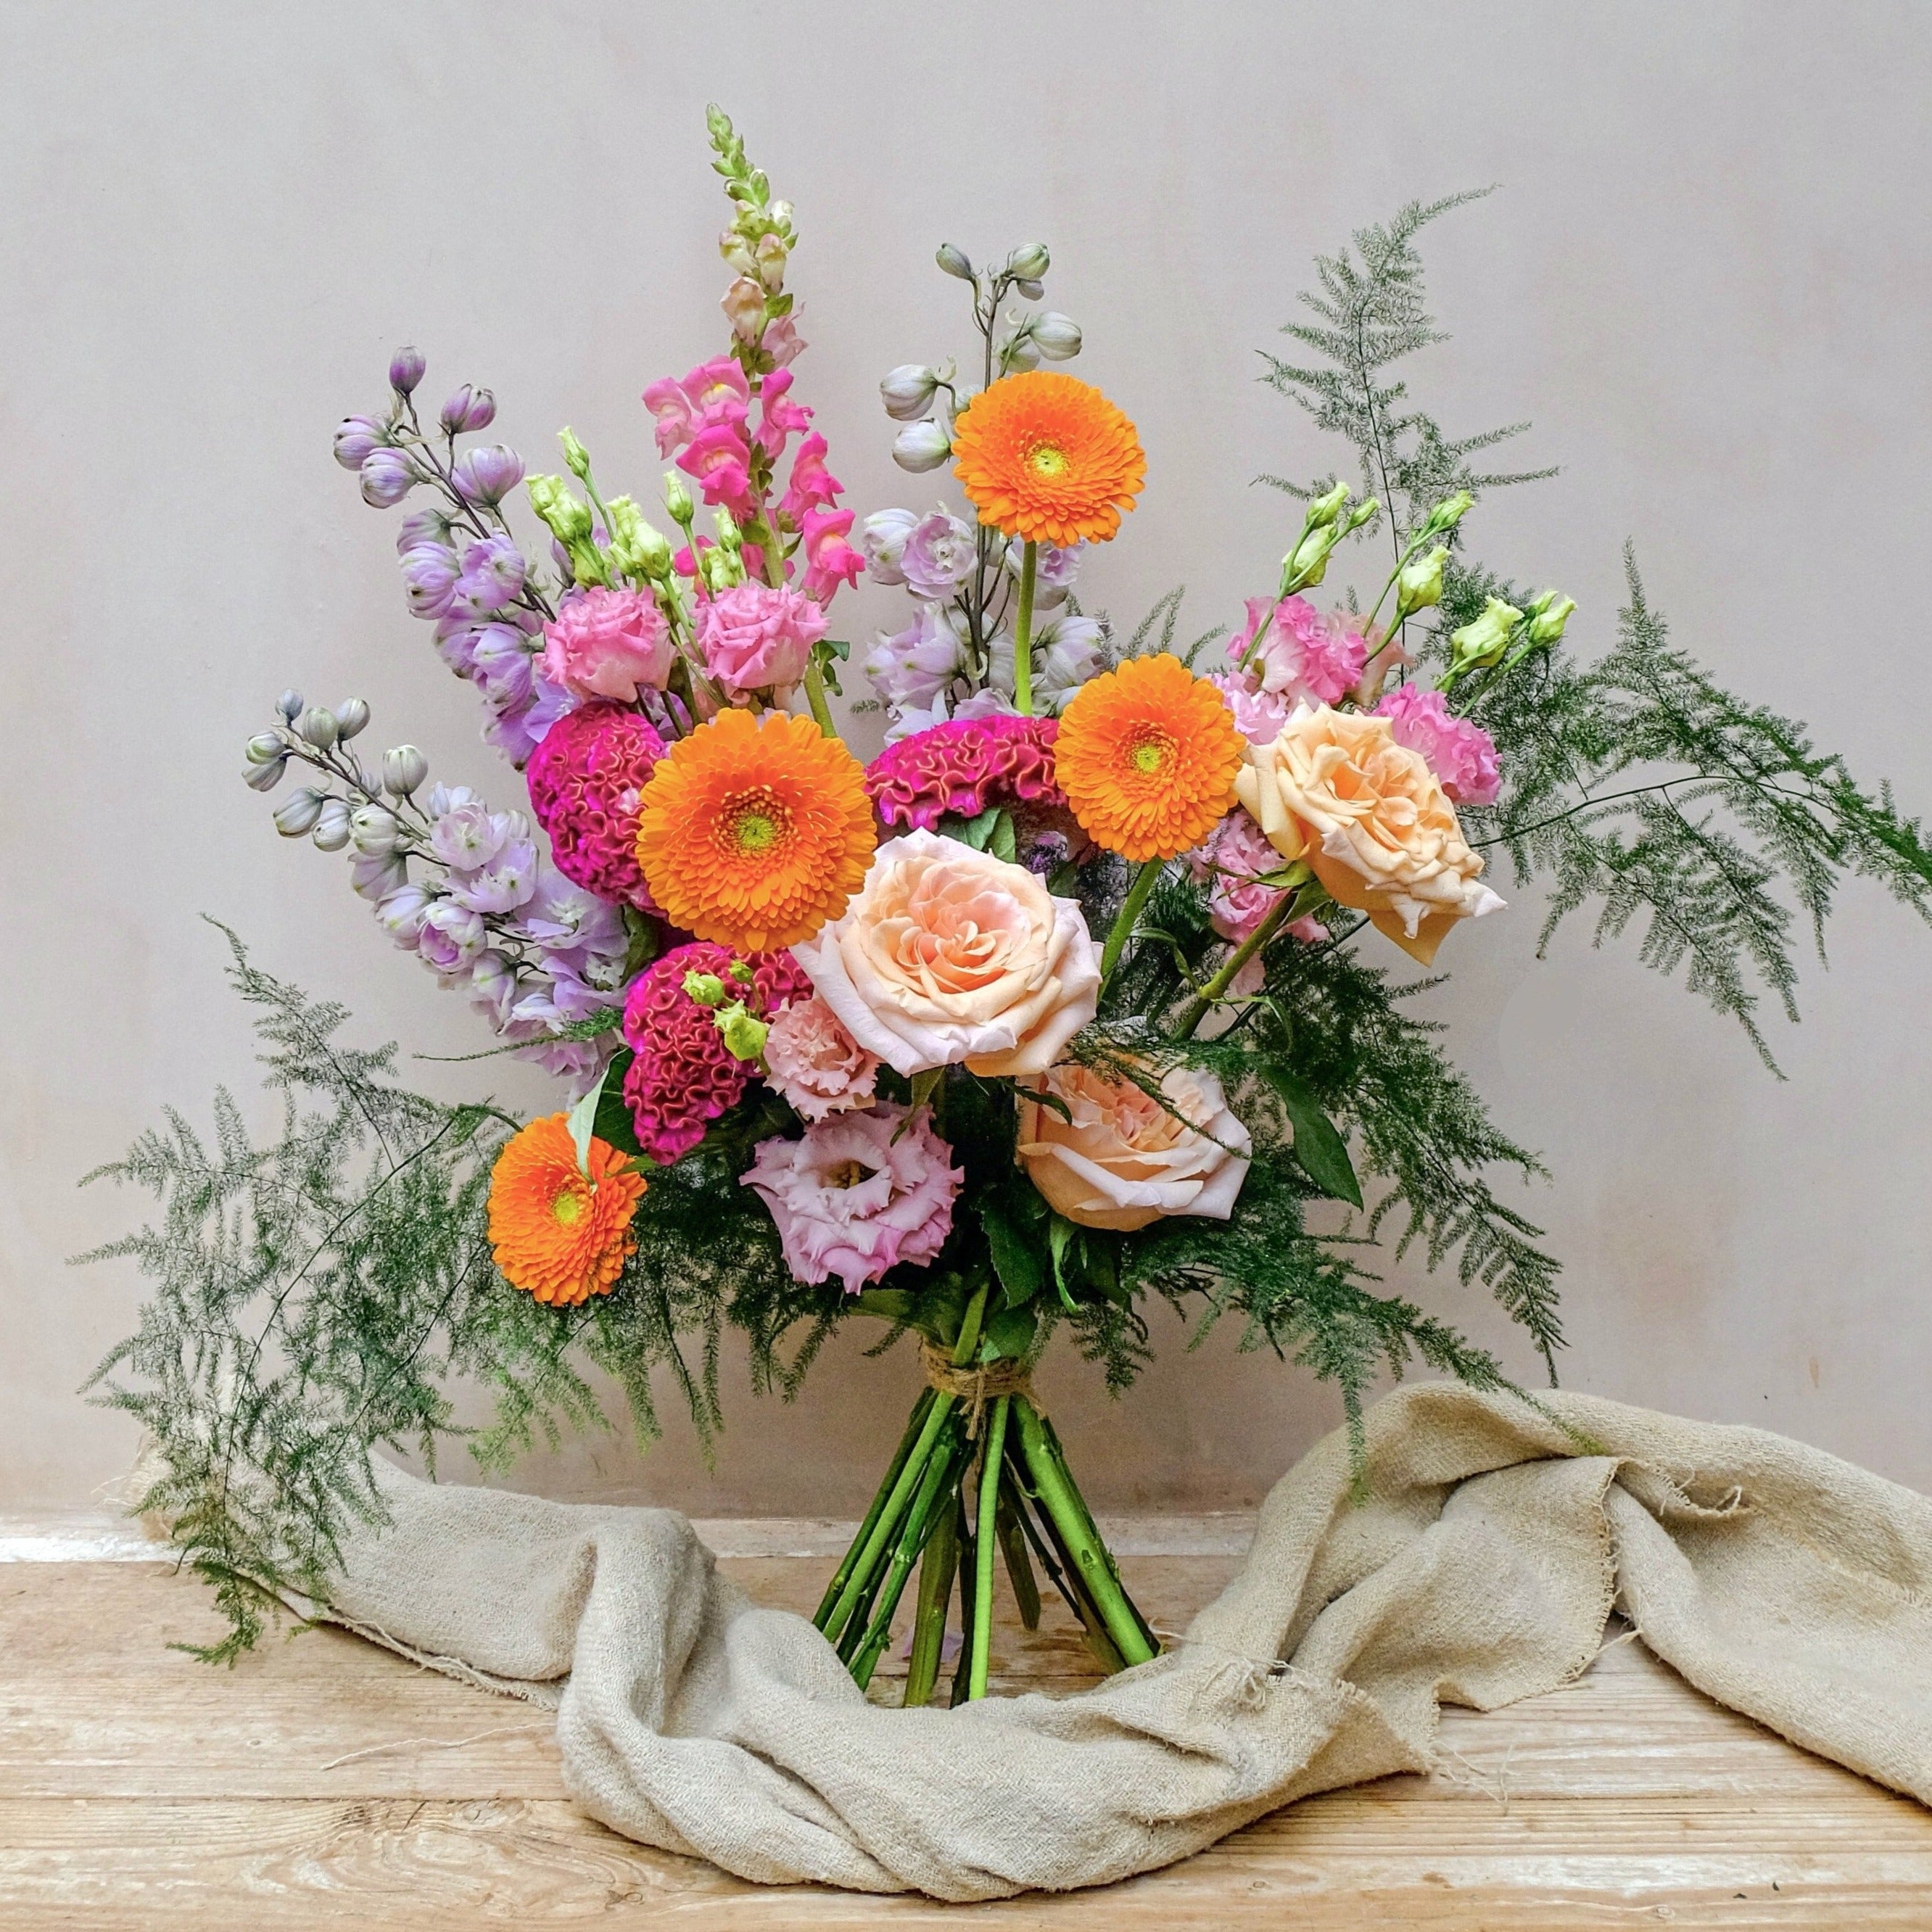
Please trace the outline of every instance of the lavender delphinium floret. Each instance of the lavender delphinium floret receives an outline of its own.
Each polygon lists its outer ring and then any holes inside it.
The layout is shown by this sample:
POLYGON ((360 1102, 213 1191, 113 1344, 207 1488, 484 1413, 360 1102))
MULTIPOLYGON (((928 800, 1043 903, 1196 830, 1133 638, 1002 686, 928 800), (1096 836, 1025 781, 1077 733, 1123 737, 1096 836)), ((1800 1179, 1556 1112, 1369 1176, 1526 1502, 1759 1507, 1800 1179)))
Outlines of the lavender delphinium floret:
POLYGON ((505 499, 522 479, 526 471, 523 460, 517 452, 501 444, 484 445, 467 452, 457 461, 450 473, 455 490, 466 501, 494 506, 505 499))
POLYGON ((489 426, 494 419, 496 408, 493 392, 486 388, 477 388, 466 382, 446 400, 439 414, 439 424, 448 436, 478 431, 489 426))
POLYGON ((362 496, 372 507, 388 508, 400 501, 422 478, 412 460, 401 451, 392 448, 380 447, 370 450, 358 466, 362 496))

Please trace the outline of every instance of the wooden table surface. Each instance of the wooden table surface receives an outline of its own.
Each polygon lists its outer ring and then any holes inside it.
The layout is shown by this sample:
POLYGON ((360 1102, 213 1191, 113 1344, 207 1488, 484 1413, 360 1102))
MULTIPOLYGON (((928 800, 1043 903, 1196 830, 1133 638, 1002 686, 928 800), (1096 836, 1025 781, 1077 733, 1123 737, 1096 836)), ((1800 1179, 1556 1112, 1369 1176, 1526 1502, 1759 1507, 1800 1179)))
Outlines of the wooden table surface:
MULTIPOLYGON (((695 1928, 928 1927, 962 1918, 1000 1928, 1455 1928, 1494 1932, 1600 1926, 1932 1928, 1932 1813, 1799 1750, 1702 1698, 1632 1642, 1613 1645, 1575 1685, 1498 1713, 1445 1712, 1448 1776, 1394 1778, 1286 1809, 1177 1867, 1098 1891, 966 1906, 742 1884, 703 1863, 639 1847, 579 1814, 563 1796, 549 1724, 540 1711, 464 1688, 334 1630, 272 1642, 232 1671, 210 1669, 166 1646, 208 1637, 219 1626, 200 1586, 151 1562, 0 1562, 0 1928, 279 1932, 318 1927, 520 1928, 658 1922, 695 1928)), ((1003 1625, 995 1645, 996 1688, 1074 1689, 1091 1680, 1072 1620, 1052 1602, 1039 1634, 1003 1625)), ((1222 1554, 1122 1556, 1128 1582, 1155 1623, 1178 1628, 1235 1567, 1222 1554)), ((724 1569, 764 1602, 808 1607, 829 1571, 828 1558, 766 1555, 726 1558, 724 1569)), ((896 1702, 898 1683, 883 1673, 875 1694, 896 1702)))

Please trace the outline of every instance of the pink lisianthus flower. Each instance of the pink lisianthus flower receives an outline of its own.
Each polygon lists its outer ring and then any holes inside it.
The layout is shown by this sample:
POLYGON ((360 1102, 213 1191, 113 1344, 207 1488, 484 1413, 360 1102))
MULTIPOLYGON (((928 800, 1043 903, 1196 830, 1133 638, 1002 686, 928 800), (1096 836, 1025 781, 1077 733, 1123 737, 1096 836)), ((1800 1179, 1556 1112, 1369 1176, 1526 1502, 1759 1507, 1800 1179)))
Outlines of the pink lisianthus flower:
POLYGON ((1268 874, 1282 870, 1285 861, 1246 810, 1237 807, 1220 821, 1204 842, 1186 856, 1192 877, 1208 886, 1210 920, 1214 931, 1222 938, 1236 944, 1248 938, 1281 902, 1285 889, 1259 883, 1268 874))
POLYGON ((812 645, 826 634, 827 620, 822 606, 796 590, 748 582, 720 592, 699 605, 696 635, 707 668, 734 698, 768 691, 783 700, 803 678, 812 645))
POLYGON ((808 1122, 869 1104, 874 1098, 880 1060, 858 1045, 824 1001, 816 994, 790 1004, 771 1022, 764 1048, 768 1082, 808 1122))
POLYGON ((690 440, 710 412, 735 400, 741 423, 749 401, 748 382, 735 358, 724 356, 698 367, 682 379, 665 378, 650 384, 643 393, 643 400, 656 418, 659 455, 668 458, 690 440))
POLYGON ((951 1149, 932 1132, 925 1108, 908 1121, 905 1107, 883 1102, 865 1112, 845 1113, 814 1123, 796 1142, 779 1138, 762 1142, 740 1183, 758 1191, 773 1216, 787 1264, 800 1282, 812 1284, 837 1275, 848 1294, 856 1294, 899 1262, 928 1263, 938 1256, 951 1228, 953 1201, 965 1176, 950 1164, 951 1149))
POLYGON ((1292 710, 1297 702, 1333 705, 1358 683, 1370 655, 1366 640, 1350 627, 1348 614, 1336 611, 1325 615, 1297 596, 1280 600, 1260 597, 1247 600, 1248 622, 1228 646, 1228 655, 1238 668, 1262 626, 1266 626, 1259 650, 1248 669, 1258 680, 1260 690, 1284 697, 1292 710))
POLYGON ((1220 689, 1233 714, 1237 728, 1250 744, 1264 745, 1278 736, 1293 708, 1288 698, 1281 693, 1264 691, 1255 673, 1236 670, 1210 674, 1207 680, 1220 689))
POLYGON ((823 604, 828 604, 842 583, 849 587, 865 570, 864 558, 846 539, 855 518, 850 509, 826 511, 814 508, 805 511, 801 525, 807 566, 804 586, 806 594, 823 604))
POLYGON ((634 590, 593 587, 574 592, 563 600, 555 617, 544 626, 543 670, 550 682, 582 698, 600 698, 625 703, 635 702, 640 686, 662 690, 668 682, 673 662, 673 646, 664 616, 650 595, 634 590))
POLYGON ((1494 741, 1478 724, 1449 713, 1443 693, 1412 684, 1400 686, 1384 696, 1376 708, 1376 714, 1390 718, 1395 742, 1420 754, 1433 772, 1450 802, 1481 806, 1493 803, 1499 794, 1502 776, 1494 741))

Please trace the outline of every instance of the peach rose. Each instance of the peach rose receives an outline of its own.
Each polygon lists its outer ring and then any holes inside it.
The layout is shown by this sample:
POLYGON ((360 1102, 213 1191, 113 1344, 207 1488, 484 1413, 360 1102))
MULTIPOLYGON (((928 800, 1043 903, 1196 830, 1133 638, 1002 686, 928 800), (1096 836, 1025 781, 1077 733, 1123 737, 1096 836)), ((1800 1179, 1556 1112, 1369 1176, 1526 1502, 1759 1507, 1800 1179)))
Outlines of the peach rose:
POLYGON ((1250 748, 1236 782, 1238 796, 1284 859, 1306 861, 1323 887, 1342 905, 1366 913, 1376 928, 1426 966, 1455 922, 1498 910, 1504 902, 1479 880, 1484 862, 1468 847, 1453 808, 1424 758, 1396 742, 1389 718, 1322 707, 1298 710, 1273 741, 1250 748))
POLYGON ((1252 1142, 1247 1129, 1226 1105, 1218 1079, 1210 1072, 1180 1066, 1171 1069, 1157 1084, 1166 1108, 1132 1081, 1112 1082, 1090 1068, 1066 1064, 1049 1071, 1044 1088, 1064 1103, 1070 1118, 1021 1093, 1017 1156, 1041 1196, 1066 1220, 1090 1227, 1132 1232, 1166 1214, 1228 1218, 1249 1168, 1252 1142))
POLYGON ((792 951, 821 998, 857 1044, 904 1076, 960 1061, 983 1076, 1043 1074, 1074 1034, 1095 1016, 1100 980, 1098 956, 1076 902, 1052 896, 1032 872, 932 832, 914 831, 880 844, 866 879, 840 918, 792 951))

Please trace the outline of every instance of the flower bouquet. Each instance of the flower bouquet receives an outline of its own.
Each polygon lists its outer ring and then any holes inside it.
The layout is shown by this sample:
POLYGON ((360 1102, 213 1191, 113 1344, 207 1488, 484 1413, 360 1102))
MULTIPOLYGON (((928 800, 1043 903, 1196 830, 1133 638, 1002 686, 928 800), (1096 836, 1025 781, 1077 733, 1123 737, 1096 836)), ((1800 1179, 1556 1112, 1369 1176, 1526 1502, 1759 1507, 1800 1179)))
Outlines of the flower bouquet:
POLYGON ((1046 1573, 1109 1669, 1155 1653, 1029 1377, 1057 1329, 1124 1390, 1148 1353, 1150 1303, 1198 1313, 1338 1383, 1352 1425, 1372 1376, 1416 1358, 1482 1387, 1513 1386, 1497 1360, 1378 1283, 1370 1264, 1381 1236, 1492 1291, 1554 1370, 1558 1264, 1490 1176, 1538 1163, 1496 1128, 1392 974, 1502 907, 1496 874, 1552 884, 1546 928, 1594 904, 1600 938, 1641 922, 1642 955, 1739 1019, 1761 1052, 1760 991, 1790 1004, 1793 908, 1820 928, 1840 876, 1863 872, 1932 910, 1932 856, 1918 829, 1784 720, 1729 697, 1670 644, 1632 572, 1618 641, 1591 664, 1568 654, 1569 598, 1522 592, 1471 558, 1465 526, 1478 498, 1517 478, 1476 467, 1497 434, 1451 437, 1409 402, 1394 365, 1431 340, 1414 238, 1451 202, 1411 208, 1334 258, 1265 380, 1350 443, 1361 474, 1295 485, 1285 550, 1235 632, 1179 639, 1178 592, 1129 634, 1084 602, 1081 586, 1140 495, 1147 460, 1133 424, 1110 398, 1065 372, 1081 331, 1039 303, 1050 261, 1037 244, 982 269, 949 245, 938 263, 970 299, 970 356, 893 369, 880 386, 902 468, 943 476, 940 505, 854 517, 798 383, 792 216, 715 110, 711 142, 730 204, 724 352, 643 390, 667 472, 661 514, 602 488, 584 443, 563 431, 564 475, 532 475, 490 429, 490 392, 464 386, 426 421, 418 354, 395 356, 386 408, 342 424, 334 448, 374 506, 410 506, 397 538, 406 596, 527 788, 527 812, 439 782, 408 744, 364 762, 367 704, 311 705, 292 691, 247 750, 248 783, 266 793, 299 766, 275 825, 348 860, 380 926, 567 1089, 559 1110, 534 1120, 409 1093, 382 1052, 339 1044, 343 1015, 234 956, 288 1107, 280 1138, 257 1148, 224 1096, 212 1151, 178 1118, 110 1172, 160 1196, 163 1222, 101 1251, 140 1257, 159 1292, 100 1375, 158 1438, 164 1467, 148 1496, 232 1617, 231 1656, 279 1598, 322 1598, 344 1524, 381 1516, 367 1452, 454 1432, 454 1383, 493 1387, 496 1419, 470 1439, 486 1468, 602 1410, 589 1372, 614 1376, 648 1438, 652 1372, 668 1367, 710 1432, 724 1325, 745 1332, 759 1386, 790 1393, 835 1326, 860 1314, 915 1342, 922 1370, 902 1440, 817 1619, 863 1684, 914 1591, 908 1703, 935 1695, 955 1592, 963 1637, 953 1696, 985 1694, 997 1570, 1033 1621, 1046 1573), (908 593, 908 620, 862 654, 876 757, 850 748, 831 708, 854 664, 832 613, 861 574, 908 593), (520 484, 541 542, 512 525, 520 484))

